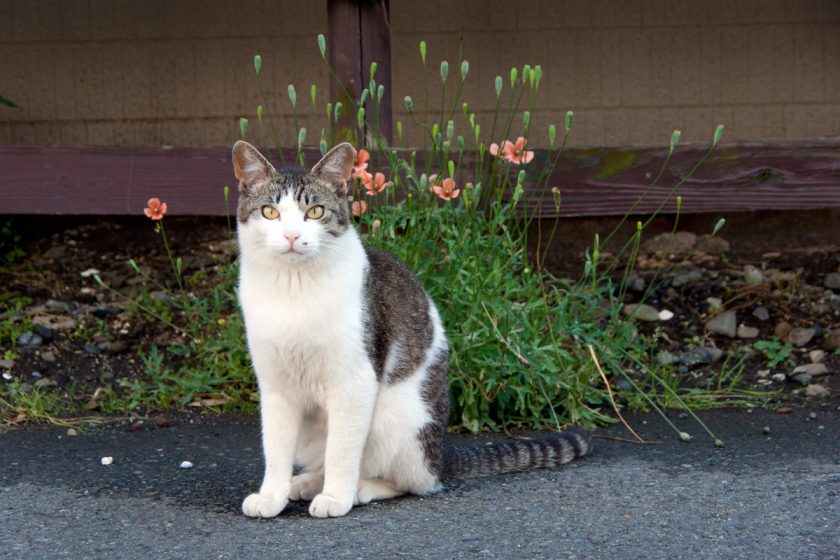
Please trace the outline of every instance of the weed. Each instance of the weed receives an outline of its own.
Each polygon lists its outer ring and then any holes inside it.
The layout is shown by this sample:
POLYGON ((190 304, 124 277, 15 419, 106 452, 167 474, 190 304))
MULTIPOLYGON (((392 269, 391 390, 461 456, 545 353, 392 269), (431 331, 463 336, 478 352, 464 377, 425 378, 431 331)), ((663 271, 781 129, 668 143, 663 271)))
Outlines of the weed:
POLYGON ((792 356, 792 345, 789 341, 782 343, 778 337, 775 336, 768 340, 756 341, 752 347, 761 352, 767 360, 767 367, 772 369, 781 364, 792 366, 796 364, 792 356))

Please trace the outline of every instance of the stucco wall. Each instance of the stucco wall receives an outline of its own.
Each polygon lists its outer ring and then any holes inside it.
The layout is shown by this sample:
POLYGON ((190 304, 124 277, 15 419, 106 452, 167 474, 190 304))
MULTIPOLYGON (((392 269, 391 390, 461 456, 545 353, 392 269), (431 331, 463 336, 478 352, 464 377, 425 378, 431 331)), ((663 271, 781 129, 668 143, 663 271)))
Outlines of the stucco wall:
MULTIPOLYGON (((434 80, 441 57, 447 59, 455 76, 460 29, 471 72, 463 94, 487 130, 495 96, 492 82, 498 73, 507 78, 511 65, 540 64, 546 73, 534 122, 535 143, 545 142, 547 123, 561 124, 566 109, 576 111, 573 144, 666 143, 672 129, 681 128, 684 140, 707 140, 718 121, 727 125, 726 139, 754 140, 840 134, 840 3, 836 0, 520 0, 512 3, 499 0, 391 0, 394 120, 405 120, 406 144, 417 144, 420 135, 408 123, 402 100, 409 93, 422 106, 422 83, 417 42, 427 40, 434 80)), ((315 144, 323 119, 316 119, 308 99, 309 84, 316 83, 323 103, 329 80, 317 49, 315 35, 327 32, 326 1, 263 0, 215 1, 183 0, 0 0, 0 94, 21 104, 23 110, 0 109, 0 144, 95 144, 207 146, 228 144, 238 137, 238 117, 253 116, 258 99, 252 68, 253 54, 262 53, 264 82, 284 143, 294 142, 286 86, 297 85, 302 124, 309 127, 309 139, 315 144)), ((440 101, 434 86, 432 107, 440 101)))
POLYGON ((506 83, 511 65, 540 64, 545 74, 532 132, 545 142, 548 122, 561 126, 566 109, 576 113, 572 142, 587 145, 642 143, 667 143, 672 129, 682 129, 684 140, 708 140, 717 122, 726 124, 726 139, 752 140, 840 134, 840 3, 836 0, 521 0, 512 3, 499 0, 425 1, 392 0, 392 50, 394 58, 395 107, 400 110, 395 119, 407 120, 402 100, 407 93, 418 99, 423 95, 418 44, 422 38, 428 43, 429 61, 434 63, 433 83, 439 87, 438 66, 440 59, 457 60, 459 30, 463 28, 463 54, 470 62, 470 74, 464 94, 485 125, 495 102, 494 77, 501 73, 506 83))
POLYGON ((93 144, 209 146, 225 145, 238 138, 238 117, 254 115, 259 98, 254 77, 253 56, 259 52, 263 58, 262 80, 285 142, 293 141, 287 85, 294 82, 301 91, 303 122, 313 111, 308 101, 309 84, 317 84, 322 96, 327 92, 328 74, 321 60, 314 37, 326 29, 326 1, 265 0, 209 1, 191 0, 0 0, 0 94, 19 104, 23 110, 0 109, 0 144, 93 144))

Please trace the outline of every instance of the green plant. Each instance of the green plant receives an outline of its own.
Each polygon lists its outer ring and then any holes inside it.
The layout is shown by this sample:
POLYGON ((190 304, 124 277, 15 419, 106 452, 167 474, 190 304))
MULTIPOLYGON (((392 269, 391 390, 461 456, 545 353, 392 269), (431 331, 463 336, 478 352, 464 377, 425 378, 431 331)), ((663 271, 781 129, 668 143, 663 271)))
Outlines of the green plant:
MULTIPOLYGON (((618 314, 643 233, 650 221, 637 224, 637 232, 612 261, 602 262, 598 236, 587 256, 581 280, 574 282, 555 277, 541 265, 555 233, 539 230, 536 257, 529 259, 526 242, 530 224, 541 216, 528 208, 539 208, 547 195, 560 207, 560 191, 548 184, 561 157, 573 125, 574 113, 568 112, 559 137, 556 124, 549 125, 549 152, 530 151, 527 146, 542 76, 540 66, 512 68, 508 79, 495 77, 496 108, 490 126, 484 128, 462 97, 470 63, 460 59, 453 73, 447 60, 439 65, 439 94, 429 94, 436 71, 427 66, 427 44, 419 43, 424 85, 421 104, 406 95, 404 102, 412 124, 422 131, 423 152, 395 151, 379 128, 377 116, 385 88, 376 82, 376 64, 371 65, 368 82, 357 99, 345 92, 339 101, 327 103, 320 144, 322 154, 338 141, 365 142, 356 161, 352 194, 353 209, 368 243, 394 254, 415 271, 438 305, 451 342, 451 384, 453 392, 453 425, 473 431, 514 427, 541 427, 571 423, 595 424, 612 421, 602 410, 609 395, 594 360, 595 354, 614 378, 622 378, 635 363, 645 372, 638 390, 645 398, 649 392, 666 404, 686 405, 672 388, 680 386, 673 371, 647 366, 654 342, 640 334, 633 322, 618 314), (612 273, 623 254, 630 257, 621 280, 613 281, 612 273), (356 127, 346 127, 340 116, 356 115, 356 127), (440 110, 432 116, 428 107, 438 102, 440 110)), ((681 134, 673 132, 668 157, 651 186, 664 174, 681 134)), ((259 131, 269 114, 263 93, 257 112, 259 131)), ((710 149, 683 180, 699 167, 719 141, 723 128, 717 127, 710 149)), ((325 54, 325 38, 317 37, 322 58, 333 75, 325 54)), ((258 55, 253 62, 259 84, 263 60, 258 55)), ((396 137, 403 138, 404 123, 396 122, 396 137)), ((293 86, 288 86, 293 110, 297 111, 293 86)), ((681 204, 677 191, 682 180, 669 193, 681 204)), ((239 131, 246 136, 248 123, 244 118, 239 131)), ((278 153, 282 149, 272 123, 278 153)), ((646 398, 643 403, 656 406, 654 399, 646 398)), ((315 106, 316 87, 310 89, 315 106)), ((617 170, 628 162, 616 162, 617 170)))
POLYGON ((795 365, 795 361, 792 357, 792 345, 789 341, 782 343, 778 337, 775 336, 768 340, 756 341, 752 347, 761 352, 767 360, 767 366, 772 369, 780 364, 784 364, 792 366, 795 365))
POLYGON ((13 232, 11 222, 6 221, 0 229, 0 257, 3 265, 11 265, 23 259, 26 255, 25 251, 20 246, 21 236, 13 232))

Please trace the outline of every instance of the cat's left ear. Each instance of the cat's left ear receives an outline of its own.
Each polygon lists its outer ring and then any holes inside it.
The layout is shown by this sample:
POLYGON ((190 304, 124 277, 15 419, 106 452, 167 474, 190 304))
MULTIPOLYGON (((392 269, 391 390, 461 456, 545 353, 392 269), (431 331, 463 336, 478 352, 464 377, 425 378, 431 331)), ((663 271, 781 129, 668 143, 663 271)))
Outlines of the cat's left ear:
POLYGON ((233 145, 232 158, 235 174, 239 184, 239 191, 246 194, 257 186, 267 181, 274 170, 273 166, 265 158, 254 146, 244 141, 238 141, 233 145))
POLYGON ((355 156, 353 147, 348 143, 344 142, 336 146, 327 153, 313 168, 311 172, 343 193, 347 192, 347 183, 350 179, 355 156))

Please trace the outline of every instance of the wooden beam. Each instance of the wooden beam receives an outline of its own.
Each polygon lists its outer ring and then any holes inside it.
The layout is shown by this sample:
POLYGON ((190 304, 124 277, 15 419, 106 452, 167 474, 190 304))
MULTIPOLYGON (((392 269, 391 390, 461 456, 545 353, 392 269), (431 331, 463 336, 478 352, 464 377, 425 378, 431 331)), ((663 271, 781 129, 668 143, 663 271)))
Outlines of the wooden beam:
MULTIPOLYGON (((360 2, 361 66, 366 86, 370 81, 370 69, 373 62, 377 63, 377 70, 375 76, 376 83, 384 88, 384 94, 378 105, 378 122, 374 122, 373 104, 368 101, 366 109, 367 127, 373 127, 375 136, 384 136, 390 145, 392 141, 392 111, 391 78, 390 41, 390 17, 389 0, 368 0, 360 2)), ((372 91, 371 97, 378 92, 372 91)))
MULTIPOLYGON (((562 155, 551 177, 536 187, 542 162, 553 160, 555 154, 538 152, 534 163, 527 165, 525 211, 540 211, 543 217, 625 215, 644 194, 633 213, 648 214, 664 202, 663 212, 672 213, 676 210, 673 193, 682 195, 682 213, 770 210, 798 210, 829 207, 840 208, 840 137, 779 142, 721 145, 691 177, 688 172, 707 150, 707 145, 683 145, 676 150, 658 185, 648 188, 667 155, 667 149, 643 147, 571 149, 562 155), (558 215, 549 189, 556 185, 561 192, 562 202, 558 215)), ((224 185, 231 186, 231 208, 235 207, 236 185, 230 161, 230 148, 168 148, 77 146, 0 146, 0 214, 140 215, 149 197, 158 197, 168 202, 170 215, 225 215, 224 185)), ((477 154, 465 153, 459 184, 472 180, 477 154)), ((321 158, 318 148, 305 148, 306 163, 311 166, 321 158)), ((423 167, 424 154, 417 152, 417 168, 423 167)), ((295 158, 295 149, 285 152, 288 162, 295 158)), ((400 157, 410 158, 410 150, 400 150, 400 157)))
MULTIPOLYGON (((371 63, 376 62, 378 67, 375 77, 377 85, 382 84, 385 92, 376 112, 369 98, 365 108, 366 128, 374 130, 375 135, 383 135, 390 143, 392 136, 392 122, 389 0, 328 0, 327 8, 328 20, 328 33, 327 42, 330 62, 338 79, 331 77, 331 100, 342 102, 343 112, 336 126, 336 141, 350 141, 355 143, 357 127, 357 101, 369 83, 371 63), (375 111, 378 118, 374 121, 375 111)), ((374 90, 369 96, 376 95, 374 90)))
POLYGON ((335 143, 346 141, 356 144, 356 102, 360 97, 365 82, 362 70, 362 59, 360 11, 357 0, 328 0, 327 6, 328 26, 327 46, 329 55, 329 61, 335 73, 330 82, 330 96, 334 103, 341 102, 344 111, 335 126, 336 132, 335 143))

